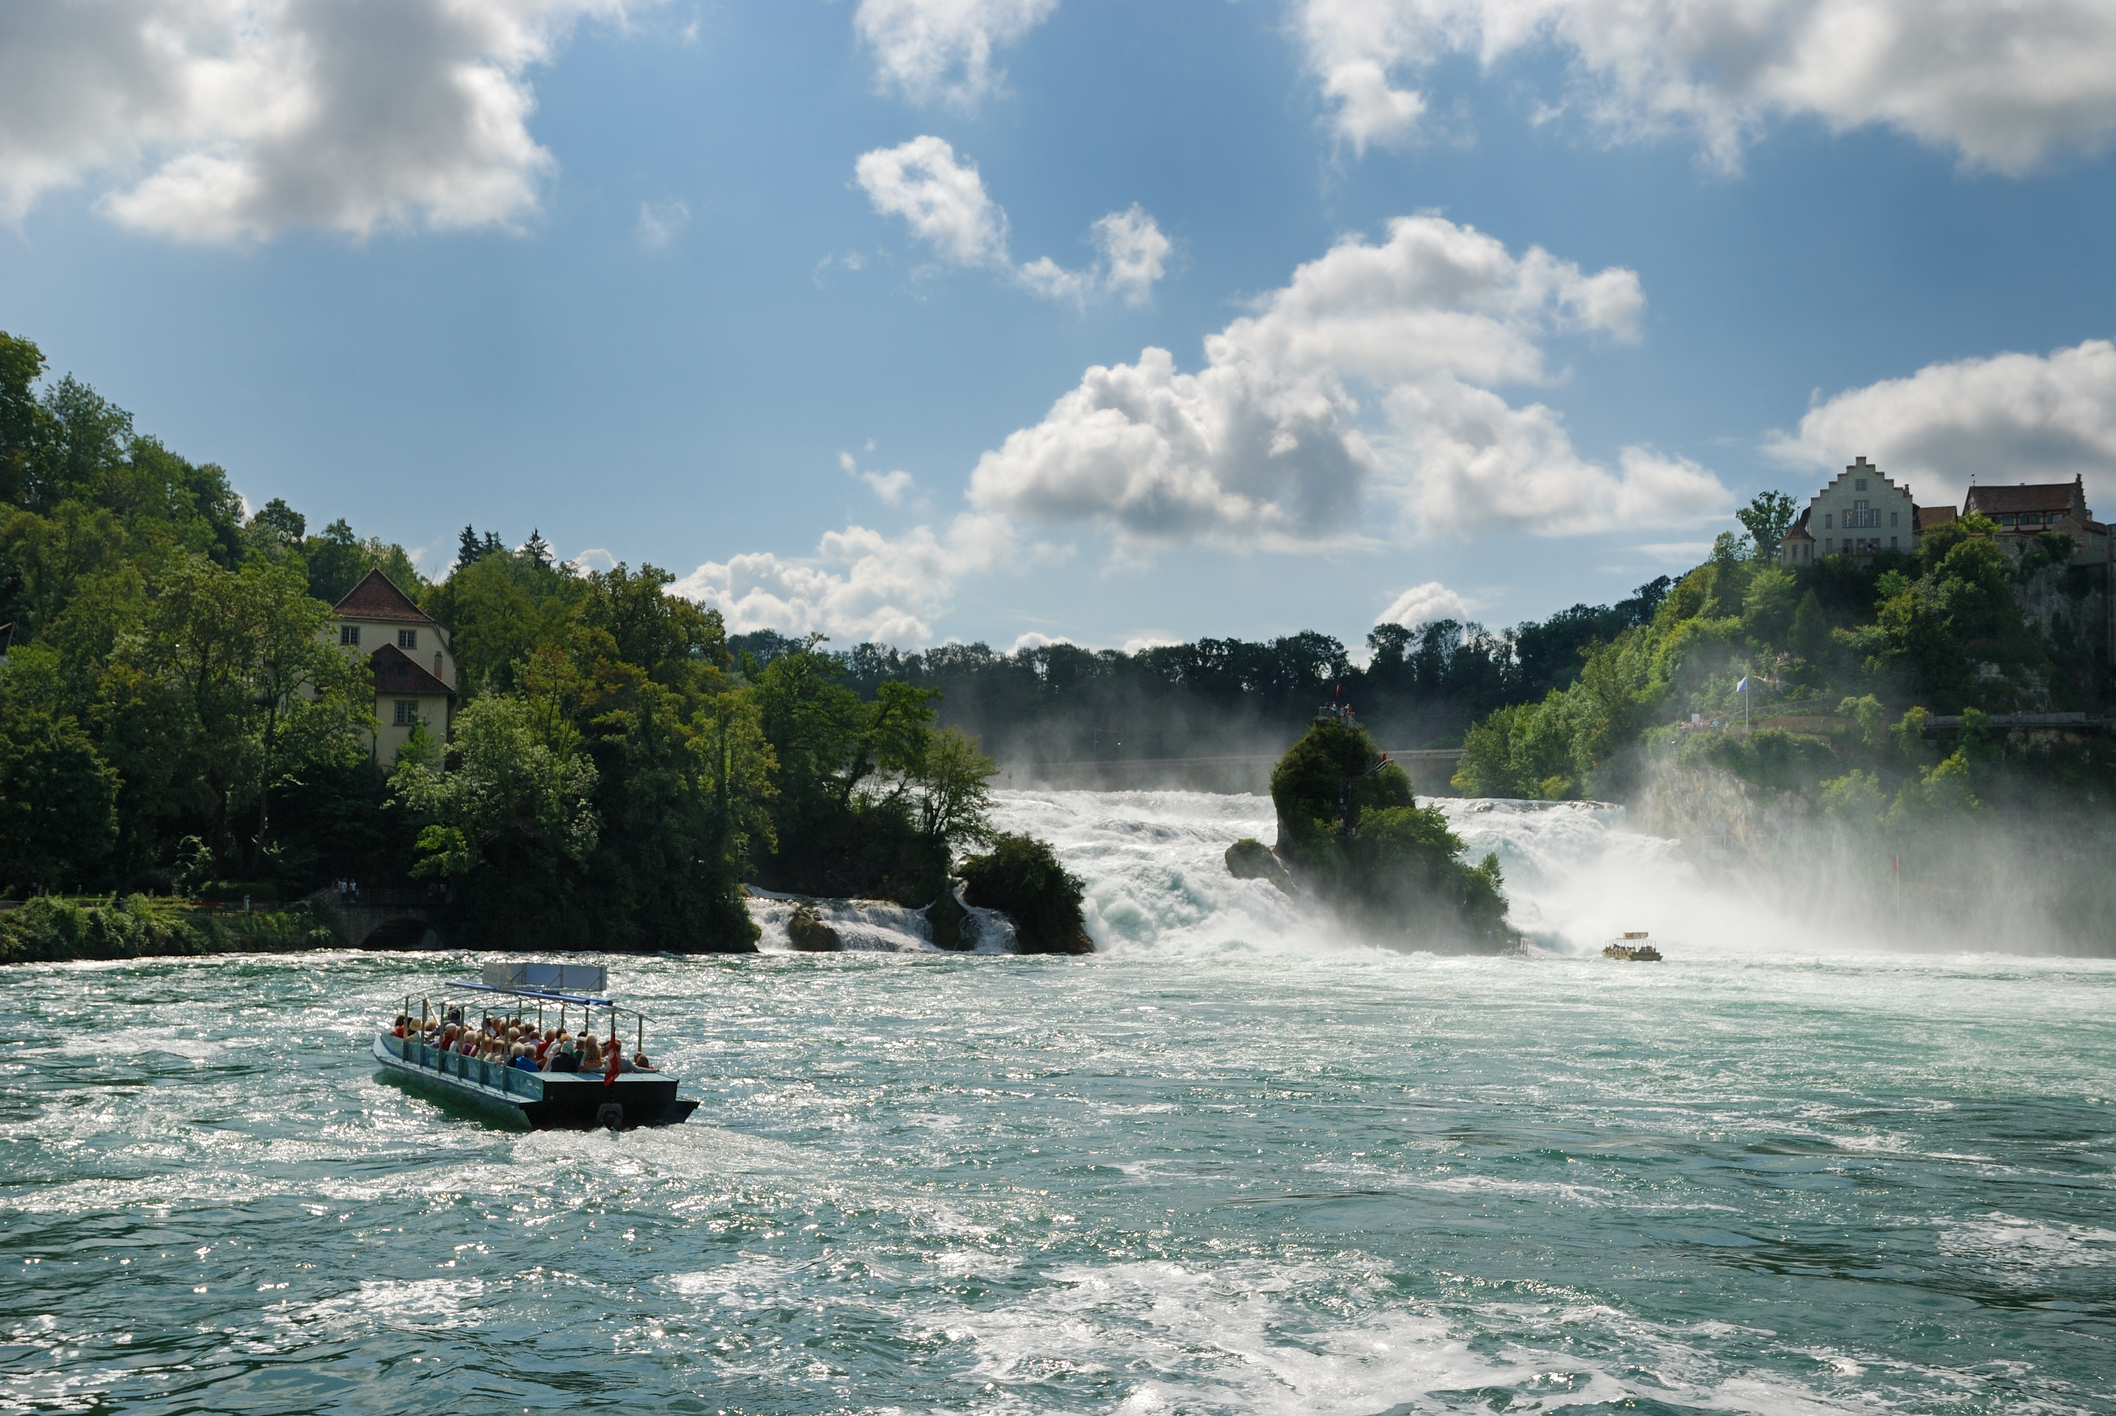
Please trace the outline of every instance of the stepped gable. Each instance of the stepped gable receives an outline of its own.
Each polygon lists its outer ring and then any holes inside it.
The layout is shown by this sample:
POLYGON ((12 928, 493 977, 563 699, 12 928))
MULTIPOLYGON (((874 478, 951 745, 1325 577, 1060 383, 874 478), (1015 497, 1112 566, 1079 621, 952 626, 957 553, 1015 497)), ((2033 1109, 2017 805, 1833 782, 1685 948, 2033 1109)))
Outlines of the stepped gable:
POLYGON ((347 618, 433 624, 438 622, 421 610, 377 567, 371 571, 333 607, 335 614, 347 618))
POLYGON ((453 692, 440 680, 412 660, 394 645, 386 645, 374 651, 370 658, 374 687, 377 695, 436 696, 453 696, 453 692))

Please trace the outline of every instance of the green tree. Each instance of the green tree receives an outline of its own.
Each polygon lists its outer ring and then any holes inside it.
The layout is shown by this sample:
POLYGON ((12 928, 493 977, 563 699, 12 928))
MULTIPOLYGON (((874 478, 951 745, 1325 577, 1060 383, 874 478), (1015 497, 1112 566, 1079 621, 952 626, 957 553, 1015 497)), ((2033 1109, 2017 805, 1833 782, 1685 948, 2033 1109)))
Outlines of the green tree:
POLYGON ((1751 643, 1759 647, 1779 647, 1787 644, 1790 626, 1798 604, 1797 578, 1788 570, 1771 565, 1753 574, 1742 601, 1742 631, 1751 643))
POLYGON ((918 765, 908 774, 919 833, 945 853, 965 845, 983 843, 993 838, 988 781, 999 771, 993 760, 978 751, 977 744, 958 728, 948 727, 929 734, 918 765))
POLYGON ((1871 828, 1880 821, 1888 805, 1888 799, 1876 774, 1865 769, 1855 769, 1844 775, 1821 782, 1819 790, 1819 803, 1825 815, 1850 827, 1861 829, 1871 828))
POLYGON ((458 692, 471 699, 489 690, 508 693, 517 686, 519 669, 527 664, 540 645, 564 643, 571 635, 576 609, 588 591, 588 584, 556 569, 533 566, 496 547, 466 567, 459 564, 448 579, 423 597, 422 608, 452 629, 451 643, 459 670, 458 692))
POLYGON ((472 703, 456 718, 454 769, 440 772, 413 758, 399 764, 391 780, 396 799, 419 821, 417 876, 446 878, 455 885, 457 933, 467 942, 504 942, 507 947, 559 947, 591 940, 593 923, 580 912, 584 867, 596 848, 600 827, 591 802, 597 779, 595 767, 581 755, 556 753, 541 739, 527 705, 513 697, 491 696, 472 703))
POLYGON ((322 763, 345 766, 358 759, 360 734, 373 730, 369 668, 366 660, 347 657, 330 645, 323 633, 331 618, 329 607, 308 595, 306 572, 291 565, 266 563, 246 565, 240 576, 251 644, 248 659, 252 728, 258 742, 257 823, 250 864, 254 875, 271 847, 271 791, 292 779, 302 767, 322 763))
POLYGON ((1802 596, 1792 618, 1788 634, 1789 647, 1797 654, 1813 663, 1819 663, 1827 656, 1830 644, 1830 627, 1818 595, 1810 588, 1802 596))
POLYGON ((1015 924, 1017 949, 1027 954, 1085 954, 1094 949, 1084 927, 1084 882, 1064 869, 1048 843, 1020 834, 1002 834, 993 839, 991 850, 963 862, 966 900, 973 906, 1006 912, 1015 924))
POLYGON ((1279 850, 1298 879, 1352 923, 1382 935, 1492 942, 1502 934, 1505 905, 1496 858, 1471 866, 1459 859, 1463 848, 1436 807, 1418 807, 1403 769, 1383 759, 1365 730, 1333 719, 1318 721, 1275 765, 1270 786, 1279 824, 1279 850))
POLYGON ((56 717, 42 709, 10 711, 0 704, 0 890, 61 890, 98 880, 117 836, 117 774, 97 755, 91 740, 72 717, 56 717))
POLYGON ((0 331, 0 503, 18 503, 27 493, 33 462, 39 457, 46 440, 45 412, 34 391, 44 372, 45 360, 36 344, 0 331))
POLYGON ((252 516, 245 527, 245 538, 253 553, 275 561, 303 551, 306 532, 306 518, 291 508, 282 498, 274 498, 252 516))
POLYGON ((1774 561, 1778 554, 1781 540, 1796 518, 1796 510, 1793 498, 1775 489, 1757 495, 1747 507, 1737 510, 1736 516, 1748 532, 1751 559, 1760 562, 1774 561))

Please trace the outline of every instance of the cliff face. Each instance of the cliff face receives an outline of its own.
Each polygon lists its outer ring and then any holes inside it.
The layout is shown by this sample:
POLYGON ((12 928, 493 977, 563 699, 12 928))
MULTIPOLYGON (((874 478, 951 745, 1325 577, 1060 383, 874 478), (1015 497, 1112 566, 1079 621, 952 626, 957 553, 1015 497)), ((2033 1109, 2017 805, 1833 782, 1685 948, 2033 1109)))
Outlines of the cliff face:
POLYGON ((1435 807, 1418 807, 1403 769, 1384 760, 1365 729, 1333 719, 1320 720, 1280 761, 1271 780, 1279 834, 1275 852, 1296 887, 1329 907, 1354 928, 1382 940, 1424 947, 1499 949, 1510 947, 1498 862, 1494 855, 1473 867, 1460 859, 1464 847, 1435 807))
POLYGON ((2024 615, 2040 625, 2051 644, 2061 654, 2083 656, 2093 663, 2098 671, 2093 682, 2106 684, 2116 661, 2116 618, 2111 617, 2110 566, 2052 564, 2028 571, 2016 585, 2016 599, 2024 615))

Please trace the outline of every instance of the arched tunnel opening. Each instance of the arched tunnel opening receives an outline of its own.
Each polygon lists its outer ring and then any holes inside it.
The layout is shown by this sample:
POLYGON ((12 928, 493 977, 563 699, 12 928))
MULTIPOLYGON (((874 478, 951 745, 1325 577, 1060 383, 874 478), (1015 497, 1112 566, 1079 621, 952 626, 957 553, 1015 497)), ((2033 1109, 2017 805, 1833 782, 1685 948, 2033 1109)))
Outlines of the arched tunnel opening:
POLYGON ((383 951, 446 947, 425 919, 413 916, 406 916, 386 920, 369 932, 358 946, 363 949, 383 951))

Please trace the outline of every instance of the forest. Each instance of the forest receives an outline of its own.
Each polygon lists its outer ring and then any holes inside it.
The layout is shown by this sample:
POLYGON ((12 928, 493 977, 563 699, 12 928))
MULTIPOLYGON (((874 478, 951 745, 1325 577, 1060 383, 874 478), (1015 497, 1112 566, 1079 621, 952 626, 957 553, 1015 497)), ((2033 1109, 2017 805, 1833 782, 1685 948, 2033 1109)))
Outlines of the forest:
MULTIPOLYGON (((304 516, 278 499, 247 513, 221 466, 191 462, 136 428, 123 410, 71 376, 49 382, 35 345, 0 333, 0 891, 15 895, 62 892, 292 900, 335 880, 445 889, 452 942, 468 946, 702 950, 749 948, 755 931, 741 902, 741 881, 814 894, 883 896, 920 907, 935 899, 965 850, 993 841, 987 787, 993 765, 960 730, 936 724, 935 689, 895 679, 851 686, 839 660, 809 644, 737 664, 717 614, 667 592, 670 574, 651 566, 586 573, 558 563, 536 533, 516 549, 467 527, 447 577, 429 583, 399 546, 360 536, 341 518, 312 533, 304 516), (333 603, 374 567, 454 633, 460 698, 445 741, 418 731, 392 761, 373 760, 370 668, 326 635, 333 603)), ((1015 875, 1049 852, 1037 843, 999 842, 1015 875)))
MULTIPOLYGON (((1126 653, 1058 643, 1001 653, 981 643, 947 643, 916 653, 864 643, 833 654, 850 684, 869 695, 885 682, 901 681, 939 692, 941 720, 979 739, 990 754, 1008 764, 1178 758, 1245 750, 1274 756, 1302 735, 1321 706, 1350 703, 1378 739, 1398 748, 1456 747, 1471 724, 1504 705, 1535 701, 1576 681, 1588 650, 1650 620, 1673 582, 1662 576, 1612 606, 1579 606, 1499 632, 1449 619, 1410 628, 1387 622, 1368 632, 1364 664, 1354 663, 1342 641, 1313 631, 1260 642, 1213 638, 1126 653)), ((763 664, 805 643, 768 630, 731 637, 734 654, 763 664)))
POLYGON ((2074 563, 2070 538, 2045 532, 2017 557, 2002 546, 1994 523, 1974 514, 1926 531, 1911 552, 1780 566, 1774 554, 1792 504, 1768 493, 1743 514, 1751 534, 1721 533, 1709 560, 1682 577, 1648 620, 1588 650, 1575 681, 1531 701, 1497 708, 1468 731, 1456 785, 1468 794, 1525 798, 1632 797, 1646 777, 1669 762, 1718 768, 1877 839, 1919 826, 1964 821, 1989 813, 2103 812, 2116 797, 2116 748, 2090 723, 2028 731, 2000 722, 2002 714, 2106 716, 2111 669, 2105 624, 2108 566, 2074 563), (2026 612, 2024 591, 2057 608, 2046 617, 2026 612))

